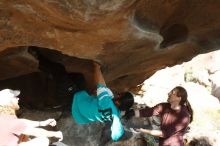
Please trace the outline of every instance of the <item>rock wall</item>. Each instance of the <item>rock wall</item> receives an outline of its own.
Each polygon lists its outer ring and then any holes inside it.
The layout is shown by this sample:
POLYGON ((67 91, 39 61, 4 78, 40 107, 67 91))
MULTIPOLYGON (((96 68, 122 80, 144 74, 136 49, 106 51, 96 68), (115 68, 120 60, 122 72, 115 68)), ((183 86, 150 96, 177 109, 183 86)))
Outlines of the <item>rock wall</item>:
POLYGON ((219 44, 218 36, 219 36, 220 21, 219 17, 220 11, 220 3, 218 0, 210 1, 201 1, 177 0, 171 1, 155 0, 124 0, 120 1, 112 0, 108 1, 102 0, 43 0, 38 1, 30 0, 29 1, 23 0, 18 1, 8 0, 2 0, 0 3, 0 80, 2 80, 27 74, 32 72, 37 71, 38 61, 27 50, 28 47, 33 46, 53 50, 65 56, 60 57, 49 54, 56 62, 62 63, 69 72, 81 71, 81 68, 90 66, 89 65, 81 66, 71 57, 76 57, 82 60, 94 60, 101 63, 105 67, 104 74, 109 86, 116 91, 126 90, 136 86, 152 75, 156 71, 167 66, 172 66, 190 59, 198 54, 215 50, 219 44))

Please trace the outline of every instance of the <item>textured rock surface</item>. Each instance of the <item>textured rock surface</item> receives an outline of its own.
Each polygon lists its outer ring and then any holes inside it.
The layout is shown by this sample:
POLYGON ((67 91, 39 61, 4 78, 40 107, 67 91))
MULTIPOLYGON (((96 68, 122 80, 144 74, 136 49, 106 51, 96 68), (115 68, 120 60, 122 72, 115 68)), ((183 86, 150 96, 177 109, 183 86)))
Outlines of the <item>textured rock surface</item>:
MULTIPOLYGON (((112 0, 108 1, 102 0, 44 0, 37 1, 31 0, 22 0, 18 1, 8 0, 2 0, 0 3, 0 62, 1 69, 0 74, 0 79, 6 79, 36 71, 37 61, 27 53, 27 49, 18 46, 36 46, 56 50, 63 54, 73 57, 77 57, 83 59, 95 60, 102 63, 106 66, 105 77, 109 84, 116 90, 129 88, 142 82, 157 70, 169 66, 180 63, 191 58, 197 54, 212 51, 219 45, 218 35, 219 36, 220 21, 219 17, 220 11, 220 1, 216 0, 212 1, 188 1, 176 0, 172 1, 156 0, 124 0, 120 1, 112 0)), ((66 68, 70 72, 80 70, 80 66, 77 70, 74 62, 71 58, 67 59, 55 58, 56 61, 60 61, 66 68)))
MULTIPOLYGON (((53 100, 56 89, 54 86, 55 82, 50 75, 44 73, 35 73, 40 71, 38 67, 39 62, 30 46, 36 46, 45 57, 64 66, 69 73, 74 72, 83 72, 89 83, 92 83, 90 71, 90 60, 94 60, 102 64, 105 79, 113 91, 118 91, 127 90, 136 86, 152 75, 154 72, 167 66, 172 66, 186 61, 199 54, 212 51, 217 49, 219 45, 220 11, 220 1, 216 0, 210 1, 205 1, 197 0, 193 1, 187 0, 129 0, 65 0, 21 0, 17 1, 11 0, 0 0, 0 88, 10 87, 22 89, 23 96, 28 100, 31 98, 40 99, 41 107, 49 104, 56 105, 53 100)), ((36 105, 36 101, 29 101, 29 105, 33 104, 36 105)))

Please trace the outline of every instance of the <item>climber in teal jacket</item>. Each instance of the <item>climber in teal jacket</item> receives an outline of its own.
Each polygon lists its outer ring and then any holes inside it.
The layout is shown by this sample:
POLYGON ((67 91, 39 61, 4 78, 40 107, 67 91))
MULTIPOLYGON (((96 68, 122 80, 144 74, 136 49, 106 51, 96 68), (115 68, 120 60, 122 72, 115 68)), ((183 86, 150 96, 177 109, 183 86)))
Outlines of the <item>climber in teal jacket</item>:
POLYGON ((105 123, 106 122, 111 122, 111 137, 113 141, 115 141, 119 140, 124 133, 123 125, 122 124, 120 118, 120 113, 119 109, 122 110, 126 110, 132 106, 134 102, 134 99, 132 94, 128 92, 122 98, 118 98, 117 102, 113 100, 113 94, 110 89, 107 88, 106 85, 105 81, 101 72, 100 67, 97 63, 93 63, 94 67, 94 79, 97 85, 96 95, 90 95, 86 90, 82 90, 74 94, 72 106, 72 113, 73 117, 78 124, 86 124, 91 122, 95 122, 97 121, 105 123), (114 103, 116 102, 117 104, 114 103))

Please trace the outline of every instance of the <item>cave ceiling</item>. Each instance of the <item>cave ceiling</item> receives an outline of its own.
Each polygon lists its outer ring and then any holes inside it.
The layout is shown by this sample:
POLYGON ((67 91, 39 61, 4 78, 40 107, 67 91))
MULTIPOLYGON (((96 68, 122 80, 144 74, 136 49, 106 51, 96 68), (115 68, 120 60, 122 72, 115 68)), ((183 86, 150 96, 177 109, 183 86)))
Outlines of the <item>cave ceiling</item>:
POLYGON ((102 65, 102 70, 107 83, 113 90, 127 90, 140 84, 158 70, 168 66, 172 66, 189 60, 193 57, 199 54, 213 51, 218 49, 220 44, 220 0, 116 0, 18 0, 0 0, 0 80, 6 80, 40 71, 38 65, 39 62, 31 51, 32 46, 39 49, 47 58, 55 62, 62 64, 68 72, 81 72, 86 70, 89 75, 90 64, 91 60, 98 62, 102 65))

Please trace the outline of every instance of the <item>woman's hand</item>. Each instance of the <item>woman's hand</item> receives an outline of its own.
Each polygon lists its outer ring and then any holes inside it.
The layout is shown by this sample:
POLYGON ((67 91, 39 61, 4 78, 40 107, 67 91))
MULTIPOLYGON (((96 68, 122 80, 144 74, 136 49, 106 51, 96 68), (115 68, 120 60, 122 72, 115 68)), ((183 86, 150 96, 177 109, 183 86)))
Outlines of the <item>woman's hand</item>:
POLYGON ((137 128, 139 129, 135 129, 135 131, 143 133, 145 133, 146 130, 142 128, 137 128))
POLYGON ((138 129, 134 129, 138 132, 140 132, 145 134, 149 134, 153 136, 159 137, 163 137, 163 134, 161 130, 152 130, 140 128, 138 129))
POLYGON ((47 120, 39 122, 39 126, 44 126, 42 127, 47 126, 49 125, 54 127, 55 125, 56 127, 56 120, 54 119, 47 119, 47 120))
POLYGON ((61 131, 57 131, 55 135, 55 137, 59 139, 59 141, 62 141, 63 139, 63 135, 61 131))

